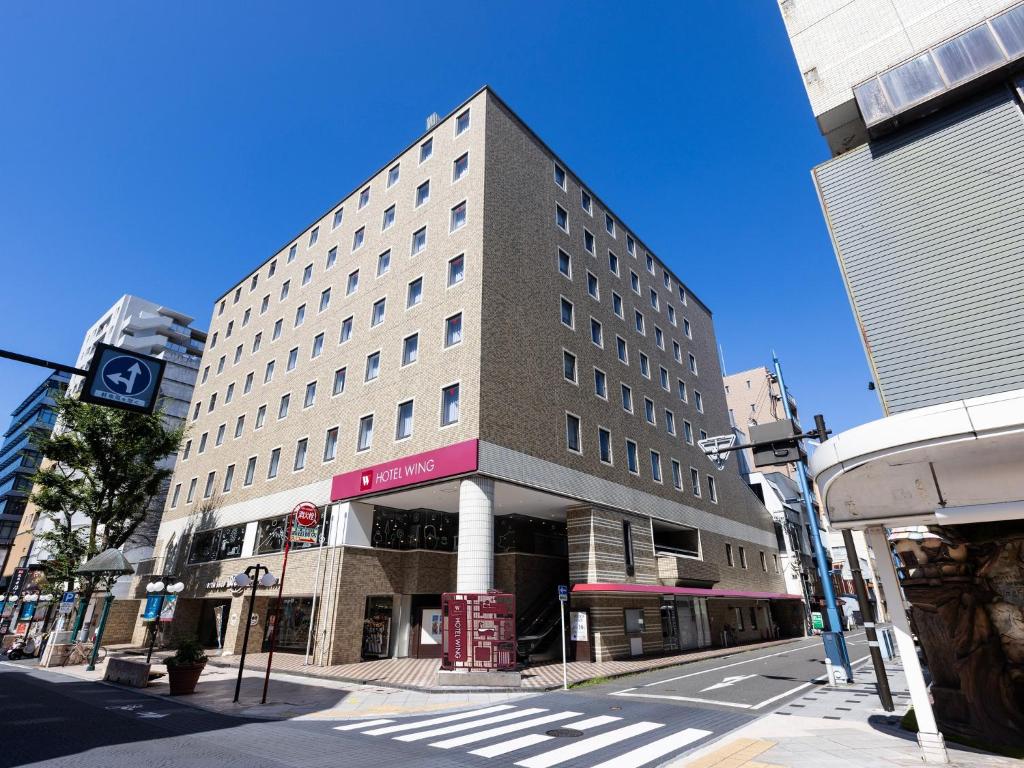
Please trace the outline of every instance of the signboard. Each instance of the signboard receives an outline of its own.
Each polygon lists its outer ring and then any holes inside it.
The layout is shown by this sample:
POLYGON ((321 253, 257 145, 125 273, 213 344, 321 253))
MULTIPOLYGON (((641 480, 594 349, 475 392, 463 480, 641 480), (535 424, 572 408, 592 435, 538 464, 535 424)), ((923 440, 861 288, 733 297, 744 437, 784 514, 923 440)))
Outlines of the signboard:
POLYGON ((154 411, 166 362, 159 359, 102 343, 97 343, 91 364, 80 397, 82 401, 136 412, 149 414, 154 411))
POLYGON ((153 621, 157 619, 160 611, 161 599, 162 599, 160 595, 148 595, 146 599, 146 603, 143 615, 142 616, 143 621, 153 621))
POLYGON ((33 601, 31 602, 26 602, 22 604, 19 619, 19 621, 28 620, 32 620, 36 611, 37 602, 33 601))
POLYGON ((823 616, 821 612, 812 612, 811 614, 812 628, 814 629, 823 630, 824 628, 823 616))
POLYGON ((292 511, 291 539, 292 543, 318 543, 319 535, 320 514, 316 505, 310 502, 301 502, 292 511))
POLYGON ((21 595, 21 593, 25 585, 25 575, 28 570, 24 567, 19 567, 14 570, 7 593, 16 597, 21 595))
POLYGON ((178 596, 176 595, 169 595, 165 597, 159 613, 159 621, 164 623, 173 621, 173 619, 176 607, 178 596))
POLYGON ((464 664, 468 659, 468 646, 469 629, 467 621, 467 605, 465 600, 459 599, 452 599, 448 605, 448 612, 446 624, 447 636, 446 650, 449 660, 454 664, 464 664))
POLYGON ((442 669, 512 670, 516 667, 515 597, 510 593, 447 593, 442 595, 443 634, 442 669))
POLYGON ((588 613, 581 611, 574 611, 570 613, 570 640, 585 642, 589 640, 588 623, 588 613))
POLYGON ((66 615, 71 613, 75 599, 75 593, 72 591, 66 591, 62 595, 58 610, 59 615, 66 615))
POLYGON ((478 440, 469 440, 439 449, 372 466, 335 476, 332 481, 331 501, 355 498, 366 494, 375 493, 476 471, 478 467, 478 440))
POLYGON ((568 599, 568 586, 564 585, 558 585, 558 598, 560 602, 566 602, 568 599))

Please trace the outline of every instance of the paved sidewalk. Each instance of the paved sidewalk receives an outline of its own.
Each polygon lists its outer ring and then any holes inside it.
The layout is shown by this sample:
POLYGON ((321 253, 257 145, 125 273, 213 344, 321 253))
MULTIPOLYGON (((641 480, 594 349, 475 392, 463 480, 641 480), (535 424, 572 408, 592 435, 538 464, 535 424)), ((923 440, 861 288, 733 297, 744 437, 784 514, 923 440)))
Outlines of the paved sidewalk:
MULTIPOLYGON (((855 684, 832 689, 822 684, 810 688, 805 695, 786 704, 773 713, 729 734, 726 738, 673 764, 673 768, 891 768, 924 765, 915 735, 900 728, 899 721, 911 704, 901 665, 897 662, 889 662, 887 669, 896 709, 892 714, 882 710, 875 689, 873 671, 870 664, 861 665, 855 673, 855 684)), ((951 764, 965 768, 1020 768, 1020 761, 980 752, 947 742, 951 764)))

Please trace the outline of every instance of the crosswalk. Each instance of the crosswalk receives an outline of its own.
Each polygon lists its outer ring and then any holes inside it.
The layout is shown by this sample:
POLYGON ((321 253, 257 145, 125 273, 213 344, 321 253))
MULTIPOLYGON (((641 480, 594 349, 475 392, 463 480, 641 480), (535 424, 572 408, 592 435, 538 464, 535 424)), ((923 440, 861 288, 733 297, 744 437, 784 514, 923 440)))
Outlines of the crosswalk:
POLYGON ((519 768, 547 768, 585 766, 589 768, 640 768, 653 765, 711 735, 711 731, 699 728, 672 726, 648 720, 629 722, 626 717, 617 715, 590 715, 569 709, 554 711, 541 707, 519 707, 509 704, 500 704, 470 711, 411 721, 380 719, 336 725, 334 730, 352 732, 409 743, 425 742, 429 747, 441 750, 465 750, 466 754, 485 759, 502 758, 501 764, 511 763, 519 768), (550 733, 554 729, 574 732, 570 738, 550 733))

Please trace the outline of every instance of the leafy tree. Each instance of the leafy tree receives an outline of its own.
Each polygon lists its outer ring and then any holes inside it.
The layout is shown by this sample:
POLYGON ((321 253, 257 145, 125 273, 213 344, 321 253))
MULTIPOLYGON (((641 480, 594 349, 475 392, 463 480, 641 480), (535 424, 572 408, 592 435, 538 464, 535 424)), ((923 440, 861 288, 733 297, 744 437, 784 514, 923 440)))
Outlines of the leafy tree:
MULTIPOLYGON (((40 448, 46 460, 34 478, 35 486, 32 501, 54 526, 39 537, 53 557, 46 567, 51 589, 73 587, 74 572, 83 561, 107 549, 120 547, 128 541, 145 518, 152 502, 169 480, 172 470, 161 463, 179 449, 184 432, 184 427, 169 428, 162 413, 149 415, 84 403, 72 397, 62 397, 57 400, 58 426, 50 437, 41 441, 40 448), (84 517, 89 525, 75 528, 75 515, 84 517)), ((96 585, 88 583, 83 605, 96 585)))

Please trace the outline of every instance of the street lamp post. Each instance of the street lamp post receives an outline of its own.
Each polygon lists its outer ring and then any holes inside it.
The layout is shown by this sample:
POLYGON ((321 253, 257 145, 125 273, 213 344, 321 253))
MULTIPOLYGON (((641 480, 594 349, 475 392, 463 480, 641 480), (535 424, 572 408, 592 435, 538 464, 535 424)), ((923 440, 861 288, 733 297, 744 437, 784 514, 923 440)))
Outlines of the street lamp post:
POLYGON ((178 594, 184 590, 185 586, 182 582, 178 581, 172 576, 158 577, 157 581, 147 584, 146 591, 152 595, 158 597, 157 607, 152 621, 150 641, 147 654, 147 664, 151 663, 151 658, 161 621, 161 615, 165 597, 178 594))
POLYGON ((236 575, 233 580, 235 585, 242 588, 251 587, 251 592, 245 624, 244 633, 233 703, 238 703, 244 668, 255 600, 258 586, 270 587, 276 583, 277 579, 270 573, 269 568, 260 564, 247 567, 244 573, 236 575))

